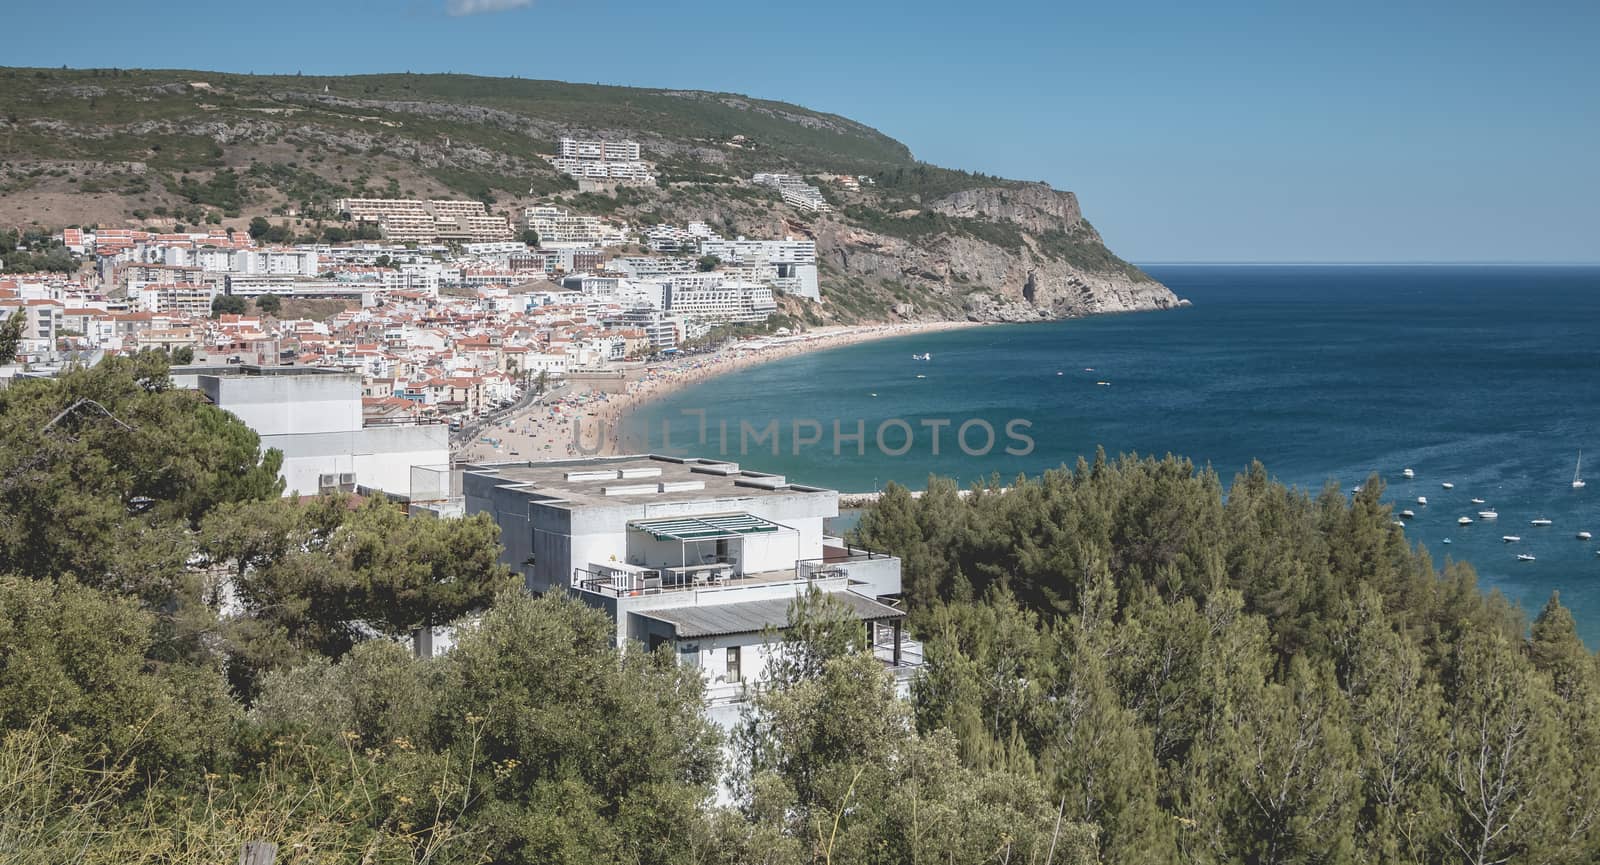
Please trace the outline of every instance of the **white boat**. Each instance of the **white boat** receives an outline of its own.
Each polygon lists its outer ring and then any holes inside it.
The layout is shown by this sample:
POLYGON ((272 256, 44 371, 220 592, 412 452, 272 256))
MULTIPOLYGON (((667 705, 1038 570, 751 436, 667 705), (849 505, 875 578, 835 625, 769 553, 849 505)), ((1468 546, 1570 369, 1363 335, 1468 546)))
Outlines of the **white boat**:
POLYGON ((1536 518, 1530 521, 1530 525, 1538 527, 1551 526, 1553 521, 1547 518, 1539 517, 1541 518, 1536 518))
POLYGON ((1400 516, 1405 519, 1410 519, 1415 517, 1414 511, 1408 509, 1400 512, 1400 516))
POLYGON ((1574 477, 1571 483, 1572 489, 1581 489, 1585 487, 1586 483, 1581 477, 1581 449, 1578 454, 1577 462, 1575 468, 1574 477))
POLYGON ((1479 518, 1487 520, 1491 520, 1499 518, 1497 512, 1491 509, 1492 510, 1485 510, 1478 513, 1479 518))
POLYGON ((1591 539, 1593 537, 1589 531, 1580 531, 1576 535, 1577 539, 1586 541, 1591 539))
POLYGON ((926 361, 931 360, 931 353, 914 354, 912 356, 913 361, 914 360, 926 361))
POLYGON ((1445 538, 1440 542, 1443 544, 1452 544, 1452 538, 1445 538))
POLYGON ((1442 482, 1441 487, 1446 490, 1450 490, 1454 488, 1454 484, 1450 482, 1442 482))
POLYGON ((1470 500, 1472 504, 1477 505, 1481 505, 1485 503, 1484 499, 1475 497, 1470 500))
POLYGON ((915 376, 918 379, 925 379, 926 375, 923 374, 919 374, 915 376))
POLYGON ((1361 493, 1363 489, 1363 485, 1357 485, 1353 487, 1352 493, 1361 493))
POLYGON ((1406 523, 1400 520, 1394 520, 1391 525, 1401 528, 1405 528, 1406 523))
POLYGON ((1530 562, 1536 560, 1535 556, 1531 554, 1517 554, 1517 560, 1520 561, 1530 562))
POLYGON ((1414 470, 1410 468, 1405 468, 1402 472, 1403 477, 1410 479, 1414 478, 1415 474, 1414 470))
POLYGON ((1467 516, 1463 516, 1458 519, 1458 525, 1468 525, 1473 523, 1473 519, 1467 516))
POLYGON ((1502 537, 1503 542, 1508 543, 1516 543, 1522 540, 1521 536, 1511 535, 1506 535, 1502 537))
POLYGON ((1419 496, 1416 501, 1419 505, 1427 506, 1428 502, 1426 496, 1419 496))

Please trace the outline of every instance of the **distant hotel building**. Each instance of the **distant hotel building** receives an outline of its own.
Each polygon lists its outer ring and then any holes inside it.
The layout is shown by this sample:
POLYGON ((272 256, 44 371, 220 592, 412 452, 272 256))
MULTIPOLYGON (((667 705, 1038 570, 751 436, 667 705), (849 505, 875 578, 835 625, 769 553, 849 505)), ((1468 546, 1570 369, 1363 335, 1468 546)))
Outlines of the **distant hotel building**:
POLYGON ((527 227, 537 233, 540 247, 590 247, 600 243, 603 237, 602 220, 596 216, 575 215, 554 206, 541 205, 525 208, 524 219, 527 227))
POLYGON ((758 323, 764 321, 778 309, 771 287, 727 279, 725 275, 713 273, 675 275, 668 284, 665 296, 665 310, 674 315, 688 316, 709 322, 728 323, 758 323))
POLYGON ((576 178, 595 180, 620 180, 648 182, 654 179, 649 167, 642 159, 639 143, 632 141, 581 140, 564 137, 559 140, 559 155, 550 159, 551 164, 560 171, 576 178))
POLYGON ((770 277, 771 285, 787 293, 813 300, 820 300, 815 241, 789 238, 778 240, 747 240, 742 237, 732 240, 714 236, 700 240, 699 254, 714 256, 726 264, 763 267, 770 266, 773 271, 770 277))
POLYGON ((819 189, 806 183, 801 176, 773 173, 757 173, 752 178, 752 182, 771 187, 778 191, 784 201, 794 207, 815 212, 827 212, 832 210, 819 189))
POLYGON ((478 201, 383 199, 362 199, 352 198, 336 201, 336 207, 354 221, 376 224, 387 239, 396 242, 428 243, 449 241, 478 243, 508 241, 514 237, 507 219, 489 214, 485 205, 478 201))
POLYGON ((623 161, 637 161, 642 157, 639 143, 630 141, 580 140, 569 138, 561 138, 559 144, 561 157, 588 160, 623 161))

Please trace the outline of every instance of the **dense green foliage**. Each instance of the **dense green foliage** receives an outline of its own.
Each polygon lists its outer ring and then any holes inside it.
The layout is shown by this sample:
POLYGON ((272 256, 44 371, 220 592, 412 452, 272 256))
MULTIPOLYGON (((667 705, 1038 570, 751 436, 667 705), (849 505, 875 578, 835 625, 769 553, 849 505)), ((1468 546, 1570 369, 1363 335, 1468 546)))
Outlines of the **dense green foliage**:
POLYGON ((241 315, 247 311, 248 306, 246 300, 241 296, 222 294, 214 296, 211 305, 211 317, 216 318, 224 314, 241 315))
POLYGON ((8 364, 14 361, 20 347, 25 331, 26 324, 25 311, 21 309, 17 309, 5 317, 4 321, 0 321, 0 364, 8 364))
POLYGON ((1555 597, 1530 625, 1500 597, 1480 593, 1466 565, 1436 566, 1393 527, 1376 478, 1353 498, 1286 490, 1256 465, 1229 485, 1179 459, 1105 459, 963 494, 940 478, 918 499, 893 486, 859 526, 860 542, 903 556, 907 599, 926 659, 906 701, 847 610, 816 591, 794 603, 783 642, 728 740, 707 720, 700 673, 670 653, 615 648, 616 626, 604 613, 560 596, 525 598, 498 560, 497 528, 486 519, 415 520, 385 501, 282 499, 273 455, 236 419, 169 385, 162 356, 147 354, 0 391, 0 862, 229 862, 243 839, 270 837, 288 862, 969 863, 1588 863, 1600 856, 1600 670, 1555 597), (444 656, 418 660, 406 647, 413 630, 458 622, 458 644, 444 656))
POLYGON ((859 526, 860 541, 904 556, 907 590, 926 641, 927 668, 915 687, 917 728, 955 731, 968 767, 1024 766, 1067 803, 1067 817, 1099 826, 1099 851, 1106 863, 1354 862, 1581 863, 1600 859, 1600 669, 1577 637, 1570 614, 1553 598, 1531 627, 1499 596, 1479 593, 1470 567, 1448 562, 1441 572, 1393 526, 1375 477, 1350 501, 1332 487, 1313 497, 1285 488, 1256 464, 1225 491, 1216 475, 1175 458, 1108 461, 1102 457, 1000 490, 994 483, 961 497, 953 482, 935 479, 920 500, 892 487, 859 526))
MULTIPOLYGON (((911 162, 906 146, 853 120, 788 104, 733 94, 633 88, 511 78, 487 78, 462 75, 258 76, 196 71, 24 69, 0 69, 0 116, 10 119, 16 131, 8 144, 16 156, 53 154, 55 158, 139 159, 173 172, 216 163, 222 151, 204 136, 170 135, 153 151, 148 137, 117 133, 65 142, 29 129, 27 121, 43 116, 64 123, 88 122, 115 127, 136 122, 171 122, 202 115, 209 121, 248 120, 259 125, 263 111, 297 110, 297 122, 368 135, 374 118, 402 126, 419 141, 445 136, 531 161, 550 151, 554 137, 516 124, 515 118, 538 118, 546 128, 647 130, 674 141, 721 141, 741 133, 750 140, 744 149, 727 149, 727 158, 753 166, 805 166, 817 170, 864 171, 911 162), (471 105, 507 113, 482 123, 462 123, 459 115, 422 110, 431 105, 471 105), (188 87, 197 80, 211 85, 206 91, 188 87), (196 102, 208 105, 203 115, 196 112, 196 102)), ((472 186, 526 190, 528 177, 439 177, 451 186, 473 195, 472 186)), ((536 178, 552 188, 572 188, 571 182, 546 169, 536 178)), ((201 191, 195 200, 212 199, 221 206, 228 195, 201 191)), ((320 190, 300 186, 309 198, 331 198, 320 190)))
POLYGON ((79 265, 78 261, 65 247, 43 235, 35 232, 20 233, 14 229, 7 228, 0 231, 0 273, 60 272, 65 273, 76 271, 79 265))

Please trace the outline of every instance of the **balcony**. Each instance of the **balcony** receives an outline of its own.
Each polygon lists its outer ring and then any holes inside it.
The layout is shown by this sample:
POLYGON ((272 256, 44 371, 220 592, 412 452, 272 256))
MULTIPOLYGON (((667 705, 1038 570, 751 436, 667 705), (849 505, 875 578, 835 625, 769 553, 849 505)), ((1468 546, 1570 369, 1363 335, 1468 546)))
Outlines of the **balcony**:
POLYGON ((795 568, 744 573, 730 562, 657 569, 612 563, 597 569, 575 569, 571 585, 573 589, 612 597, 632 597, 680 593, 732 590, 835 579, 846 575, 841 571, 802 567, 807 563, 796 563, 795 568))

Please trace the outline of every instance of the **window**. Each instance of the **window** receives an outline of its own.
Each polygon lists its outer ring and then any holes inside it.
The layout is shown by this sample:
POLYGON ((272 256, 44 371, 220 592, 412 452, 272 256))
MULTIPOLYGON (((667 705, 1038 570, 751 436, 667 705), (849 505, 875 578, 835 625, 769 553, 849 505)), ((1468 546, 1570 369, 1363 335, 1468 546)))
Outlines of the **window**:
POLYGON ((738 682, 742 680, 740 667, 741 657, 741 648, 736 646, 726 648, 726 657, 727 679, 731 682, 738 682))

